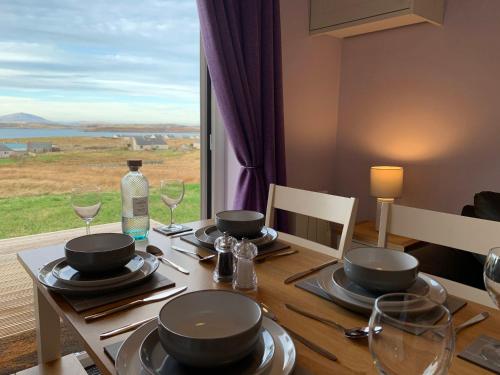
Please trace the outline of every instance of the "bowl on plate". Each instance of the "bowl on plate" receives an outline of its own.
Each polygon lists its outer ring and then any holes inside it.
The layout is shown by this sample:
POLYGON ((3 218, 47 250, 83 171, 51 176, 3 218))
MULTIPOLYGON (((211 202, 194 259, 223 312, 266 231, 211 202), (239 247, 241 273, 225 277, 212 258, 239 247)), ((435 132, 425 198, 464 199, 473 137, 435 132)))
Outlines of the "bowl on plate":
POLYGON ((245 237, 250 238, 258 236, 260 234, 265 222, 265 217, 261 212, 246 210, 229 210, 218 212, 215 219, 217 228, 222 233, 226 232, 233 236, 240 238, 245 237))
POLYGON ((405 290, 412 286, 417 279, 419 262, 415 257, 404 252, 381 248, 367 248, 357 248, 350 251, 344 256, 344 270, 348 278, 366 289, 379 292, 392 292, 405 290))
POLYGON ((158 330, 161 343, 166 351, 181 363, 196 367, 212 367, 225 365, 239 360, 252 352, 257 344, 262 323, 262 312, 259 304, 249 297, 232 291, 216 290, 204 290, 184 294, 167 302, 160 311, 158 319, 158 330))
POLYGON ((75 238, 66 243, 65 248, 66 261, 72 268, 85 273, 101 273, 116 270, 125 266, 135 255, 135 240, 130 236, 125 234, 115 233, 100 233, 87 235, 75 238))

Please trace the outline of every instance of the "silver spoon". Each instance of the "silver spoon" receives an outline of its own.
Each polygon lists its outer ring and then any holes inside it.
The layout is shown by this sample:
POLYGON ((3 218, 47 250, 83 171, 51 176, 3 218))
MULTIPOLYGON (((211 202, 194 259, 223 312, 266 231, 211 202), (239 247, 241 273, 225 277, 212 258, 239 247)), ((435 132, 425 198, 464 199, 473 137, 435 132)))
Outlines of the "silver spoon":
POLYGON ((213 259, 215 256, 215 254, 210 255, 206 256, 202 256, 196 252, 191 251, 172 245, 171 248, 176 251, 192 256, 197 259, 201 262, 204 262, 213 259))
POLYGON ((189 271, 186 269, 174 263, 168 259, 164 257, 163 256, 163 251, 157 247, 153 245, 147 245, 146 250, 146 252, 151 254, 155 256, 163 262, 169 265, 173 268, 184 274, 189 275, 189 271))
MULTIPOLYGON (((324 318, 308 312, 296 306, 289 304, 284 304, 287 308, 299 314, 320 322, 329 326, 333 327, 342 331, 347 338, 353 339, 357 339, 364 338, 368 337, 370 330, 368 326, 363 327, 345 328, 340 324, 331 320, 324 318)), ((384 329, 380 326, 376 326, 373 330, 375 334, 379 334, 384 329)))

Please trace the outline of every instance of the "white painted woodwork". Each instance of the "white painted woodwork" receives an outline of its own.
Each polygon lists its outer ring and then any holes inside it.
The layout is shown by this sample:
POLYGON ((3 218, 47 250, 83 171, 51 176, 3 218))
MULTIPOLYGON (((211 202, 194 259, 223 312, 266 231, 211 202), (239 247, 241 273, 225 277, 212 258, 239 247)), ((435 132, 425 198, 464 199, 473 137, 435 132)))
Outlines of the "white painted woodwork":
MULTIPOLYGON (((383 202, 381 210, 378 246, 385 247, 387 233, 403 236, 418 240, 462 250, 477 254, 487 255, 491 248, 500 246, 500 222, 486 220, 404 206, 383 202)), ((485 291, 467 286, 453 281, 433 276, 445 286, 449 293, 491 307, 495 307, 488 295, 485 291)))
POLYGON ((60 348, 60 319, 58 314, 54 310, 45 297, 39 290, 35 280, 33 289, 34 291, 35 313, 36 327, 36 335, 37 347, 38 363, 41 364, 50 362, 59 359, 61 355, 60 348))
POLYGON ((325 34, 341 38, 423 22, 428 22, 438 25, 442 25, 444 16, 444 0, 310 0, 310 34, 325 34))
MULTIPOLYGON (((338 249, 290 234, 279 232, 279 236, 286 241, 290 241, 319 252, 327 254, 341 259, 345 251, 350 248, 355 224, 355 218, 357 210, 357 199, 343 197, 322 193, 308 191, 271 184, 270 186, 266 214, 266 226, 273 227, 275 222, 275 209, 279 209, 314 218, 343 225, 342 231, 339 243, 338 249)), ((311 237, 306 229, 307 238, 311 237)))

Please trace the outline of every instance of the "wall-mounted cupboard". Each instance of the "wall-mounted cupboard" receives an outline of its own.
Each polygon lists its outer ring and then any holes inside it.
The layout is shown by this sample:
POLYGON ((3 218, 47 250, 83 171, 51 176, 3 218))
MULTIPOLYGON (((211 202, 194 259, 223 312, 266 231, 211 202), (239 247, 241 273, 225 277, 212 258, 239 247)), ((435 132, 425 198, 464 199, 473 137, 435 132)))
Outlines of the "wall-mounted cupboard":
POLYGON ((442 25, 444 16, 444 0, 310 0, 310 34, 325 34, 341 38, 397 27, 424 22, 428 22, 438 25, 442 25))

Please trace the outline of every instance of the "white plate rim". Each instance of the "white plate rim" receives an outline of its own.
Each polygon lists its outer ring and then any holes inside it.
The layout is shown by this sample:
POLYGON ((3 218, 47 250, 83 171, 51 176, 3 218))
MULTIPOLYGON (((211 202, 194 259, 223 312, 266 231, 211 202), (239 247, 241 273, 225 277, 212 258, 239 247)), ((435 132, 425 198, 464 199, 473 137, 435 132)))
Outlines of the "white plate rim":
MULTIPOLYGON (((153 319, 140 327, 131 334, 121 345, 116 358, 115 368, 119 375, 149 375, 142 367, 139 358, 139 349, 142 342, 149 333, 157 328, 157 320, 153 319)), ((275 352, 272 363, 268 369, 267 375, 290 375, 295 368, 296 356, 296 350, 292 339, 286 331, 275 322, 266 317, 263 317, 263 327, 269 331, 275 343, 275 352)))
POLYGON ((140 282, 145 279, 153 275, 159 266, 159 260, 154 256, 142 251, 137 251, 135 252, 146 258, 144 264, 140 271, 131 278, 127 279, 120 283, 104 286, 84 286, 78 287, 65 284, 55 278, 52 274, 52 267, 63 259, 59 258, 46 264, 40 268, 36 279, 43 285, 49 289, 58 293, 65 294, 81 295, 95 293, 104 293, 111 292, 117 289, 140 282), (56 285, 54 282, 50 283, 46 280, 47 276, 54 279, 56 283, 59 283, 63 285, 56 285), (143 268, 148 266, 148 270, 143 268), (45 273, 45 278, 41 275, 45 273))
POLYGON ((134 258, 138 257, 142 260, 141 266, 127 274, 115 277, 100 279, 84 281, 70 280, 64 278, 56 272, 56 268, 61 264, 66 262, 67 265, 64 267, 70 267, 65 258, 53 266, 52 275, 59 280, 65 284, 75 286, 77 287, 82 286, 96 286, 94 287, 116 284, 119 282, 132 278, 135 274, 139 272, 143 266, 145 261, 139 254, 135 254, 134 258))

